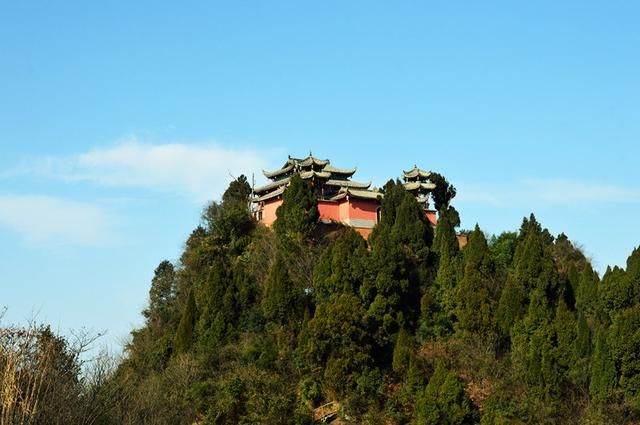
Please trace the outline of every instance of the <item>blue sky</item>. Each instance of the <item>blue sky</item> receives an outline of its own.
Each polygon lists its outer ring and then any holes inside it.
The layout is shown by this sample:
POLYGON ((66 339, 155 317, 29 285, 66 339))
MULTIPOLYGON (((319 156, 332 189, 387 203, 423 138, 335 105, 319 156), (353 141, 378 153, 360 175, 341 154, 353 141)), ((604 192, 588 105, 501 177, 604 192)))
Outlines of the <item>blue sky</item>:
POLYGON ((455 201, 466 229, 478 222, 489 234, 518 228, 523 216, 533 212, 554 235, 563 231, 590 255, 600 271, 608 264, 623 264, 631 250, 640 243, 640 229, 634 224, 640 210, 640 31, 638 1, 518 1, 360 2, 329 1, 321 2, 6 2, 0 7, 0 302, 8 308, 3 322, 21 322, 35 314, 64 332, 81 327, 108 331, 107 342, 115 345, 140 321, 154 267, 163 259, 176 260, 206 201, 219 197, 232 175, 255 173, 259 183, 261 169, 278 167, 287 155, 328 157, 336 166, 358 166, 356 178, 379 185, 416 164, 443 173, 460 191, 455 201))

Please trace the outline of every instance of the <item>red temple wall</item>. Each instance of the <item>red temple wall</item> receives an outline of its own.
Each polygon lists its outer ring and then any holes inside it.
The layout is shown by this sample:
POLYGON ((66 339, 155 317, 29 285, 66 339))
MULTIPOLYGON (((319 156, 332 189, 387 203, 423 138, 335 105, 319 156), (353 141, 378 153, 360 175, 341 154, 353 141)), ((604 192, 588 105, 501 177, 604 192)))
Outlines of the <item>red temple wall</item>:
POLYGON ((264 202, 264 206, 262 210, 262 222, 267 226, 271 226, 275 221, 277 217, 276 212, 277 208, 283 203, 282 199, 271 199, 264 202))
POLYGON ((349 215, 350 209, 350 202, 345 198, 343 198, 340 203, 339 210, 340 219, 341 221, 345 221, 349 219, 350 217, 350 213, 349 215))
POLYGON ((353 219, 366 220, 371 220, 376 224, 377 213, 376 213, 379 203, 375 200, 366 200, 354 198, 349 199, 349 218, 353 219))
MULTIPOLYGON (((318 200, 317 204, 320 218, 319 220, 340 222, 353 227, 357 231, 366 239, 371 234, 373 226, 377 223, 377 210, 379 206, 378 201, 365 199, 352 198, 348 199, 344 198, 338 202, 318 200)), ((267 226, 272 226, 276 219, 276 210, 283 203, 282 199, 272 199, 264 202, 261 222, 267 226)))
POLYGON ((331 221, 340 221, 340 206, 337 202, 329 201, 318 200, 317 204, 319 212, 320 220, 331 221))

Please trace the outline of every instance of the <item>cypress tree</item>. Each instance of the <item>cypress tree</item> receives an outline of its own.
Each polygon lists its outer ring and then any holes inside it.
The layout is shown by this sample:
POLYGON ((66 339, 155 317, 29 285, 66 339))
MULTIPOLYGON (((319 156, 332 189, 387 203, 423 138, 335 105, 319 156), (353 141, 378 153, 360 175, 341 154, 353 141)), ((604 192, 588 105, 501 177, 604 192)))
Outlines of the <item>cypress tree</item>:
POLYGON ((432 172, 428 179, 435 184, 435 188, 432 192, 432 197, 434 201, 434 206, 437 211, 442 211, 444 207, 446 209, 450 204, 451 200, 455 197, 457 192, 455 187, 448 182, 445 177, 438 173, 432 172))
POLYGON ((475 230, 471 233, 469 241, 463 252, 463 275, 457 291, 457 314, 459 321, 459 326, 461 330, 477 333, 486 338, 493 335, 495 327, 495 320, 494 315, 497 302, 497 293, 494 282, 494 266, 489 254, 486 238, 477 224, 475 230))
POLYGON ((297 174, 292 177, 288 187, 285 190, 283 194, 283 202, 276 211, 277 218, 274 224, 274 229, 281 239, 297 239, 296 235, 299 235, 306 239, 311 238, 315 231, 319 217, 319 213, 317 207, 317 197, 314 189, 310 181, 303 179, 297 174))
POLYGON ((347 228, 338 238, 327 246, 321 255, 314 270, 314 297, 318 303, 326 300, 334 294, 343 293, 359 294, 359 290, 364 278, 368 253, 365 241, 360 234, 351 228, 347 228))
POLYGON ((435 278, 435 285, 427 288, 421 301, 422 323, 422 333, 440 336, 449 335, 452 331, 456 313, 457 284, 460 268, 459 247, 455 230, 455 224, 452 220, 452 209, 448 210, 442 209, 436 227, 433 248, 438 257, 438 266, 435 278))
POLYGON ((262 307, 265 318, 274 322, 281 324, 296 320, 304 307, 300 305, 301 295, 298 290, 294 287, 288 273, 285 261, 281 254, 277 254, 276 258, 270 269, 262 300, 262 307))
POLYGON ((591 368, 591 380, 589 388, 591 396, 598 402, 604 402, 612 396, 616 383, 616 370, 614 361, 609 350, 606 333, 603 329, 599 329, 596 335, 596 340, 591 368))
POLYGON ((564 300, 560 299, 557 306, 553 323, 556 337, 555 341, 557 345, 555 349, 555 355, 559 364, 562 368, 562 372, 568 370, 575 360, 574 354, 576 350, 577 329, 577 321, 574 312, 570 311, 564 300))
POLYGON ((375 324, 377 342, 383 349, 384 357, 390 360, 393 336, 404 326, 410 331, 416 328, 420 311, 421 277, 425 275, 429 265, 429 245, 432 239, 432 232, 423 212, 415 198, 400 185, 390 181, 386 186, 385 197, 382 204, 382 216, 386 218, 375 229, 369 240, 371 247, 366 277, 360 289, 360 293, 368 308, 370 317, 375 324))
POLYGON ((155 268, 154 275, 149 292, 149 306, 143 313, 149 323, 156 327, 161 326, 169 321, 174 308, 176 293, 176 284, 174 267, 169 261, 164 260, 155 268))
POLYGON ((583 313, 578 310, 576 325, 574 351, 570 368, 570 373, 572 381, 582 389, 588 391, 588 387, 591 374, 591 356, 593 351, 591 330, 583 313))
POLYGON ((190 290, 187 302, 183 311, 181 319, 177 330, 175 342, 177 352, 186 352, 192 347, 194 332, 194 327, 196 320, 196 305, 193 290, 190 290))
POLYGON ((397 336, 393 354, 393 358, 392 367, 395 372, 401 375, 408 371, 413 355, 414 350, 411 342, 411 338, 404 328, 401 329, 397 336))
POLYGON ((581 274, 580 273, 578 287, 576 291, 576 306, 577 310, 583 313, 588 319, 596 319, 599 310, 598 301, 598 290, 599 278, 597 273, 592 268, 589 263, 581 274))
POLYGON ((611 356, 615 362, 616 368, 617 384, 621 390, 624 396, 625 403, 636 410, 640 409, 640 304, 637 304, 617 314, 611 326, 608 331, 607 340, 611 356))
POLYGON ((529 219, 524 219, 520 231, 518 243, 514 256, 513 270, 508 275, 505 287, 501 295, 498 307, 498 321, 504 334, 508 334, 511 327, 516 321, 521 319, 527 311, 527 307, 532 293, 536 288, 541 296, 538 300, 542 307, 549 308, 557 302, 559 295, 559 280, 552 254, 552 245, 553 239, 546 229, 543 230, 532 214, 529 219))
POLYGON ((454 373, 448 371, 443 362, 438 362, 436 369, 422 395, 419 399, 416 406, 416 423, 427 425, 454 424, 469 424, 476 423, 479 418, 478 412, 465 392, 463 384, 454 373))
POLYGON ((324 377, 329 387, 338 394, 343 396, 355 389, 358 376, 363 372, 366 367, 372 365, 371 350, 371 343, 366 321, 366 311, 359 298, 350 294, 338 294, 328 301, 318 305, 314 316, 308 323, 307 330, 308 334, 306 352, 312 365, 321 366, 324 370, 324 377))

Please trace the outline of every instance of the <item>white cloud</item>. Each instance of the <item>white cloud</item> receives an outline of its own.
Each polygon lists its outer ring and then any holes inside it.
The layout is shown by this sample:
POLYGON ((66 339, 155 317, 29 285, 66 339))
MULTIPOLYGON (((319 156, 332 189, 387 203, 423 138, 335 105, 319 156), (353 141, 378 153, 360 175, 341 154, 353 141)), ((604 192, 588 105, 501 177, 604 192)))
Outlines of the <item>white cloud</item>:
POLYGON ((557 205, 573 205, 619 203, 640 202, 640 189, 601 183, 559 178, 549 178, 547 179, 524 179, 511 184, 484 182, 481 187, 473 184, 468 185, 462 184, 459 188, 457 202, 483 204, 498 207, 538 203, 557 205))
POLYGON ((0 195, 0 227, 5 227, 16 232, 30 244, 97 246, 107 243, 114 239, 112 218, 107 211, 96 205, 47 196, 11 195, 0 195))
POLYGON ((20 173, 35 173, 70 181, 87 181, 107 186, 137 188, 187 195, 197 202, 202 202, 220 196, 233 176, 244 174, 250 179, 251 173, 263 169, 271 153, 254 149, 230 148, 211 143, 199 144, 172 143, 160 144, 152 144, 144 143, 133 137, 109 147, 93 149, 87 152, 64 158, 46 158, 26 167, 21 167, 20 173))

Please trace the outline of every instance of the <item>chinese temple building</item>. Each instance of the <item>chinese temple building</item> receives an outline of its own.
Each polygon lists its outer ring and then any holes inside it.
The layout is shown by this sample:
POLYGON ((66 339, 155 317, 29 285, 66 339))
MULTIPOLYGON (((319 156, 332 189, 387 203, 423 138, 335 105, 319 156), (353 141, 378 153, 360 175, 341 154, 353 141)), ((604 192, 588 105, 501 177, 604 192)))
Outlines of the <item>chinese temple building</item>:
MULTIPOLYGON (((321 160, 310 155, 303 159, 289 157, 280 169, 262 172, 271 181, 267 184, 254 189, 255 219, 270 227, 276 220, 276 211, 283 201, 282 196, 293 175, 298 174, 301 178, 310 180, 318 193, 317 205, 321 223, 338 223, 352 227, 360 233, 364 238, 368 237, 380 218, 380 204, 383 194, 371 187, 371 183, 364 183, 350 180, 357 168, 342 169, 334 167, 329 160, 321 160)), ((435 211, 428 210, 430 190, 435 187, 428 179, 430 173, 416 168, 403 174, 404 186, 407 190, 414 194, 425 210, 425 214, 431 223, 435 224, 435 211)))

